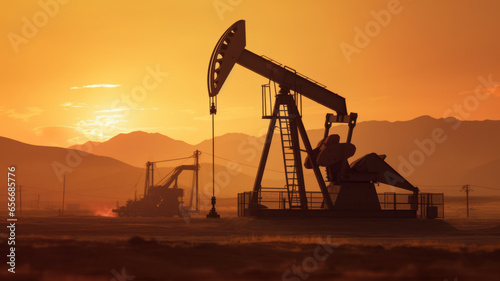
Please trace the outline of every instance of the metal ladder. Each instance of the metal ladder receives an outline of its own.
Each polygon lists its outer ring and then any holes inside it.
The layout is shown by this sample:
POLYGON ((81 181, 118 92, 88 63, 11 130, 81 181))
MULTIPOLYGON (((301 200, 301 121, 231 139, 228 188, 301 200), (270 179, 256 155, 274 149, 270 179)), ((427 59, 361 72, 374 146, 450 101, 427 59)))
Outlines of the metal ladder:
POLYGON ((297 176, 295 163, 295 159, 292 144, 292 137, 290 131, 290 118, 288 112, 288 106, 285 104, 281 104, 279 110, 279 118, 280 132, 283 152, 284 162, 284 166, 286 178, 286 186, 288 193, 289 204, 291 209, 301 208, 300 202, 300 198, 298 188, 297 176))

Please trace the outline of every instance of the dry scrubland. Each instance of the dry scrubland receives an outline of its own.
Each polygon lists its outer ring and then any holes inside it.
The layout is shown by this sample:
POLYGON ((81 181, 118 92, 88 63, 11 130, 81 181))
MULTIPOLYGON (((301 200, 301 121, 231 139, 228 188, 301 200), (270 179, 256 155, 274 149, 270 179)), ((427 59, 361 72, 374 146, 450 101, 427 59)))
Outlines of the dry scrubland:
MULTIPOLYGON (((471 220, 464 219, 465 213, 463 198, 451 197, 447 199, 446 220, 338 219, 287 219, 283 220, 238 218, 231 217, 233 200, 220 200, 220 210, 225 217, 219 220, 207 220, 200 216, 185 220, 181 218, 124 218, 68 215, 64 217, 35 215, 26 210, 26 216, 20 219, 17 228, 17 254, 16 275, 7 274, 6 265, 2 262, 0 279, 16 277, 12 280, 201 280, 459 280, 497 280, 500 275, 500 207, 494 198, 472 198, 471 220), (130 276, 123 275, 123 267, 130 276)), ((1 238, 1 253, 8 252, 4 234, 1 238)))

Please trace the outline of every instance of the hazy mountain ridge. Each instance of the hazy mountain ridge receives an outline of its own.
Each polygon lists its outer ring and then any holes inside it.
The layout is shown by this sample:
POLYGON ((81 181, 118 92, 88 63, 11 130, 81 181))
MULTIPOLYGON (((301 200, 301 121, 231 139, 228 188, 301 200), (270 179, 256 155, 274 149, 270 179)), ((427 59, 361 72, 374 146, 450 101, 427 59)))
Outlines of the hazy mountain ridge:
MULTIPOLYGON (((190 156, 196 148, 201 150, 200 193, 211 183, 211 140, 206 140, 196 145, 192 145, 155 133, 134 132, 129 134, 121 134, 104 143, 92 144, 91 154, 71 149, 30 145, 5 138, 0 138, 0 151, 3 157, 0 161, 6 167, 13 164, 17 165, 19 184, 26 185, 26 198, 34 197, 39 187, 42 197, 55 195, 55 201, 59 200, 62 184, 53 168, 53 163, 57 162, 70 168, 67 178, 69 200, 100 201, 113 201, 133 198, 135 190, 142 195, 144 176, 144 163, 149 160, 160 160, 190 156), (116 158, 110 158, 113 154, 116 158)), ((472 184, 498 188, 498 182, 500 167, 500 121, 464 121, 459 123, 454 119, 436 119, 426 116, 411 120, 394 122, 380 121, 359 122, 354 131, 353 142, 357 148, 356 155, 350 159, 352 161, 370 152, 387 155, 386 161, 397 169, 404 161, 411 162, 410 155, 423 155, 423 159, 419 165, 413 165, 413 171, 406 176, 415 185, 421 185, 421 190, 432 192, 444 192, 448 194, 458 194, 459 188, 440 188, 428 187, 424 185, 437 186, 472 184), (440 143, 433 140, 434 147, 427 145, 428 153, 417 143, 427 143, 432 140, 435 129, 441 131, 440 143), (454 129, 457 124, 461 125, 454 129)), ((221 187, 220 197, 235 197, 238 192, 251 190, 260 158, 264 137, 256 137, 238 133, 234 133, 216 137, 216 184, 221 187), (238 163, 228 162, 226 158, 238 163)), ((276 130, 273 140, 263 186, 282 186, 284 182, 282 157, 278 130, 276 130)), ((176 165, 193 163, 191 159, 178 162, 169 162, 159 165, 159 174, 164 176, 176 165)), ((310 140, 314 147, 323 135, 323 129, 308 130, 310 140)), ((309 190, 317 185, 310 170, 306 170, 306 183, 309 190)), ((329 133, 339 133, 344 140, 347 130, 346 126, 333 126, 329 133)), ((178 183, 182 186, 190 186, 192 175, 187 173, 178 183)), ((500 194, 495 190, 478 188, 476 194, 500 194)), ((82 146, 82 150, 89 151, 88 147, 82 146)))
MULTIPOLYGON (((500 158, 500 121, 489 120, 481 121, 459 121, 455 118, 437 119, 427 116, 423 116, 407 121, 367 121, 358 123, 354 130, 352 141, 356 146, 356 154, 349 160, 352 161, 366 154, 373 152, 387 155, 386 161, 395 168, 403 171, 405 176, 415 185, 456 185, 470 183, 488 185, 499 187, 496 174, 488 171, 500 170, 500 163, 493 161, 500 158), (475 176, 481 170, 482 177, 475 176), (484 171, 483 165, 490 167, 484 171)), ((216 163, 220 165, 226 165, 229 159, 243 164, 243 172, 251 176, 255 176, 265 138, 264 136, 257 137, 239 133, 232 133, 216 137, 215 141, 216 155, 216 163)), ((196 144, 176 148, 172 152, 167 145, 162 145, 156 148, 157 153, 166 159, 174 158, 183 152, 184 156, 189 155, 196 149, 206 152, 201 158, 201 162, 211 162, 211 139, 196 144)), ((282 171, 283 167, 280 143, 279 130, 276 130, 266 168, 270 170, 282 171)), ((309 139, 313 147, 322 139, 324 133, 323 129, 308 130, 309 139)), ((341 140, 345 140, 347 132, 347 125, 338 125, 330 128, 330 134, 335 133, 341 135, 341 140)), ((267 172, 266 177, 273 179, 280 179, 284 176, 278 172, 267 172)), ((138 162, 129 164, 143 165, 145 158, 137 156, 138 162)), ((113 155, 103 149, 96 152, 109 156, 113 155)), ((307 178, 313 179, 312 173, 307 170, 307 178)), ((125 161, 127 158, 115 154, 118 159, 125 161)), ((143 137, 152 136, 144 133, 143 137)), ((128 135, 122 135, 123 140, 128 135)))
MULTIPOLYGON (((18 187, 22 185, 22 195, 24 207, 32 207, 38 195, 41 195, 40 208, 59 208, 62 196, 63 181, 61 176, 66 175, 66 203, 78 202, 87 205, 93 203, 123 201, 134 197, 135 190, 140 197, 144 187, 144 167, 135 167, 115 159, 105 156, 100 156, 76 150, 63 148, 31 145, 6 138, 0 137, 0 152, 2 156, 0 163, 5 168, 12 166, 16 167, 16 182, 18 187)), ((239 166, 232 167, 216 165, 216 187, 218 195, 222 197, 235 197, 238 192, 246 191, 250 189, 253 182, 253 178, 239 171, 239 166)), ((212 166, 208 164, 201 164, 199 178, 200 198, 207 198, 211 196, 212 166)), ((176 165, 194 163, 192 158, 157 166, 155 183, 169 174, 176 165)), ((179 186, 186 187, 185 194, 185 201, 188 202, 191 186, 192 172, 185 172, 179 178, 179 186)), ((7 182, 7 173, 2 173, 0 180, 7 182)))
POLYGON ((88 142, 84 144, 71 146, 70 149, 76 149, 86 151, 96 155, 108 156, 139 167, 143 165, 147 160, 155 161, 173 158, 179 158, 191 154, 193 150, 192 146, 183 141, 173 139, 167 136, 157 133, 148 133, 140 131, 124 134, 120 134, 112 138, 105 142, 88 142))

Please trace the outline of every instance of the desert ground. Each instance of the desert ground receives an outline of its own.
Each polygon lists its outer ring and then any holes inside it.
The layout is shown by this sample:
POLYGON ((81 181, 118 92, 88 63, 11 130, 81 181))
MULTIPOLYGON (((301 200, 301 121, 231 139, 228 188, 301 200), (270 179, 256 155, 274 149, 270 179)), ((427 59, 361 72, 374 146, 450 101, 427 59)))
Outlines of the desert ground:
MULTIPOLYGON (((27 215, 19 219, 16 230, 16 274, 8 273, 6 263, 1 264, 1 280, 118 280, 318 280, 497 280, 500 275, 500 218, 491 215, 492 212, 478 213, 482 209, 477 206, 476 215, 486 218, 461 218, 461 203, 455 206, 452 199, 447 205, 459 213, 454 216, 448 207, 449 218, 432 220, 416 219, 258 219, 224 216, 218 220, 208 220, 201 216, 194 216, 188 219, 178 218, 126 218, 76 215, 56 216, 27 215)), ((7 252, 6 234, 1 235, 2 254, 7 252)), ((483 203, 488 206, 486 198, 483 203)))

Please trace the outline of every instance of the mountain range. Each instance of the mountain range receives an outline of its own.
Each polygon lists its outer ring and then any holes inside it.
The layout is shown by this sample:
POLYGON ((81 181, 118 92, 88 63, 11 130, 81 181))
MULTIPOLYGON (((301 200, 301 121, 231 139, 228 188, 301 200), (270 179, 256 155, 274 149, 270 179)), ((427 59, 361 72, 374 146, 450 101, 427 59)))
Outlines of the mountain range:
MULTIPOLYGON (((500 121, 460 121, 454 118, 438 119, 427 116, 422 116, 412 120, 391 122, 385 121, 371 121, 361 122, 355 127, 352 140, 357 149, 350 161, 372 152, 387 155, 386 161, 414 184, 424 190, 433 191, 427 187, 462 185, 467 183, 495 187, 499 187, 497 173, 500 169, 500 121)), ((202 162, 211 162, 211 140, 206 140, 194 146, 156 133, 133 132, 128 134, 121 134, 105 142, 93 145, 92 153, 117 159, 135 166, 143 166, 146 159, 159 160, 175 158, 191 154, 196 148, 202 151, 202 162)), ((216 164, 223 166, 230 160, 241 164, 243 172, 251 176, 255 175, 266 136, 255 137, 239 133, 229 133, 215 138, 216 164)), ((279 133, 276 129, 267 166, 267 178, 282 179, 283 163, 279 133)), ((323 138, 324 129, 308 130, 309 139, 313 147, 323 138)), ((329 133, 339 134, 342 140, 346 140, 347 126, 333 126, 329 133)), ((311 171, 306 170, 306 178, 313 178, 311 171)), ((82 149, 79 145, 71 149, 82 149)), ((447 189, 438 189, 442 192, 447 189)))
MULTIPOLYGON (((40 194, 43 204, 58 206, 62 196, 63 174, 66 174, 67 202, 123 202, 128 198, 133 198, 135 192, 142 194, 145 162, 184 158, 192 155, 195 149, 201 150, 200 190, 207 199, 211 194, 211 151, 212 139, 193 145, 156 133, 133 132, 118 135, 105 142, 92 142, 67 148, 38 146, 0 137, 1 164, 5 167, 15 164, 18 184, 23 186, 23 196, 32 206, 40 194)), ((386 161, 424 192, 441 192, 457 196, 462 185, 469 184, 476 186, 475 191, 479 195, 499 195, 500 187, 498 183, 500 167, 500 121, 459 121, 455 119, 435 119, 428 116, 423 116, 412 120, 392 122, 382 121, 359 122, 354 130, 352 141, 358 149, 350 162, 370 152, 387 155, 386 161)), ((220 197, 235 197, 238 192, 251 190, 260 158, 265 137, 257 137, 239 133, 233 133, 215 137, 216 182, 220 197)), ((280 186, 284 184, 283 164, 279 133, 277 129, 274 135, 263 184, 267 186, 280 186)), ((176 165, 193 163, 191 158, 158 164, 158 177, 167 175, 176 165)), ((320 141, 324 133, 322 129, 308 130, 309 138, 313 146, 320 141)), ((189 196, 192 175, 188 173, 179 179, 179 184, 186 188, 186 202, 189 196)), ((305 170, 307 188, 315 189, 316 185, 311 170, 305 170)), ((345 140, 347 128, 341 125, 332 127, 329 133, 338 133, 345 140)), ((0 177, 6 181, 6 172, 0 177)))
MULTIPOLYGON (((18 189, 22 189, 21 197, 26 208, 34 208, 37 204, 38 196, 40 196, 41 208, 59 208, 62 197, 63 185, 65 188, 65 197, 66 203, 75 203, 87 206, 114 203, 119 200, 122 204, 136 195, 141 196, 144 188, 145 172, 143 167, 136 167, 110 157, 96 155, 78 150, 63 148, 31 145, 6 138, 0 137, 0 152, 2 156, 0 163, 4 168, 16 166, 15 177, 18 189)), ((238 192, 246 191, 253 182, 252 177, 241 172, 238 167, 228 167, 216 165, 216 180, 217 194, 222 197, 235 197, 238 192), (236 188, 228 188, 234 185, 236 188)), ((199 183, 200 198, 207 206, 212 193, 212 165, 207 163, 200 163, 199 183)), ((193 158, 168 165, 158 165, 155 174, 156 182, 168 176, 176 164, 194 164, 193 158)), ((179 186, 185 188, 185 200, 188 204, 192 183, 193 173, 189 171, 181 174, 179 178, 179 186)), ((1 173, 0 178, 3 182, 7 182, 7 173, 1 173)), ((7 199, 2 197, 1 201, 7 199)))

